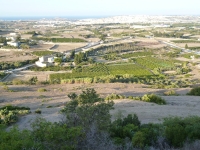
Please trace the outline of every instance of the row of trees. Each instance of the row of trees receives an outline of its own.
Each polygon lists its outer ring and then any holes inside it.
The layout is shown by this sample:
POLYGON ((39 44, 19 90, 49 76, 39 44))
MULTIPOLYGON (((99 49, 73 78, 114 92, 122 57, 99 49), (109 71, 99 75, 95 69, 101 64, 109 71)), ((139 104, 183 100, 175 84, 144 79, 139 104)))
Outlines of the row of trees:
POLYGON ((149 49, 144 47, 138 46, 137 47, 138 42, 135 42, 133 43, 117 44, 113 45, 103 46, 93 49, 89 50, 88 52, 88 56, 99 55, 101 55, 115 52, 117 53, 128 52, 132 51, 130 52, 141 50, 147 50, 149 49))

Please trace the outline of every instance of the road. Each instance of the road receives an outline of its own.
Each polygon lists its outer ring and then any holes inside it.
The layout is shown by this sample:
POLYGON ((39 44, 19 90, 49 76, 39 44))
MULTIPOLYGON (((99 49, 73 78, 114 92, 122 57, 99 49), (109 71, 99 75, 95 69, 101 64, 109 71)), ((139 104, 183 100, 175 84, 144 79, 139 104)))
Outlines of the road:
POLYGON ((156 40, 159 42, 163 43, 169 46, 182 50, 184 50, 184 48, 178 46, 173 44, 173 43, 168 42, 155 39, 156 40))
MULTIPOLYGON (((93 47, 98 45, 105 44, 104 42, 102 42, 98 41, 100 42, 95 42, 89 43, 85 46, 77 49, 76 48, 75 53, 82 52, 80 51, 85 52, 89 50, 89 49, 93 47)), ((111 40, 106 42, 106 44, 108 43, 115 42, 123 40, 130 39, 130 37, 125 37, 123 38, 111 40)))
POLYGON ((12 70, 15 71, 13 72, 25 70, 29 68, 30 67, 36 66, 36 64, 30 64, 23 67, 12 70))
POLYGON ((173 43, 168 42, 159 40, 156 41, 161 42, 169 46, 182 50, 182 52, 189 53, 193 52, 194 53, 198 55, 200 55, 200 51, 196 50, 195 51, 193 50, 183 48, 173 44, 173 43))

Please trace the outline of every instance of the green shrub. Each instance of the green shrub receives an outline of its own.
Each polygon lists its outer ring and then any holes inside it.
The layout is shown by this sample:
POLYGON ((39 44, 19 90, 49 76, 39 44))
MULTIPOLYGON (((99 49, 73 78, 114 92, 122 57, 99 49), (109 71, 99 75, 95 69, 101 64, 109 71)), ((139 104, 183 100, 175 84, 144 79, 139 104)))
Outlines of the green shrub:
POLYGON ((112 95, 108 95, 105 99, 105 100, 109 100, 122 99, 126 98, 126 96, 122 95, 114 94, 110 94, 112 95))
POLYGON ((39 108, 35 110, 35 113, 40 114, 42 113, 41 108, 40 110, 39 108))
POLYGON ((5 109, 0 110, 0 124, 8 124, 13 123, 17 121, 17 112, 15 111, 9 111, 7 108, 5 109))
POLYGON ((11 110, 30 110, 30 108, 28 107, 22 107, 10 105, 8 105, 1 107, 0 110, 6 109, 11 110))
POLYGON ((163 126, 161 126, 157 124, 154 124, 150 123, 148 124, 144 124, 140 127, 139 131, 134 134, 132 138, 132 143, 135 147, 142 148, 150 146, 156 143, 158 139, 158 138, 161 134, 160 132, 162 127, 163 126))
POLYGON ((149 102, 153 102, 160 105, 165 105, 166 103, 166 101, 160 97, 154 94, 146 94, 142 97, 142 101, 149 102))
POLYGON ((45 107, 47 108, 52 108, 54 106, 49 106, 51 105, 47 106, 45 107))
POLYGON ((39 149, 39 147, 41 147, 36 141, 35 143, 31 135, 31 131, 25 130, 20 131, 17 127, 13 127, 15 128, 11 128, 9 131, 3 130, 5 129, 0 129, 1 140, 0 141, 0 149, 3 150, 14 150, 31 149, 39 149))
POLYGON ((77 144, 79 139, 84 137, 82 131, 81 127, 69 127, 64 124, 52 123, 40 118, 38 118, 33 122, 31 130, 20 130, 16 127, 11 128, 10 130, 6 130, 5 127, 0 127, 0 136, 1 134, 0 143, 0 149, 3 150, 43 150, 47 149, 52 150, 58 149, 59 150, 72 150, 77 149, 77 144))
POLYGON ((18 115, 24 115, 30 113, 30 108, 25 107, 21 107, 9 105, 7 106, 1 107, 0 110, 0 124, 7 124, 5 125, 9 124, 14 123, 17 121, 18 117, 18 115))
POLYGON ((41 92, 45 92, 48 91, 44 88, 40 88, 36 91, 41 92))
POLYGON ((184 127, 178 124, 174 125, 173 124, 171 125, 166 127, 165 131, 165 135, 168 140, 169 140, 172 145, 176 147, 180 147, 184 145, 183 144, 185 141, 187 137, 185 132, 184 127))
POLYGON ((200 96, 200 87, 196 87, 192 89, 191 89, 189 93, 186 93, 189 95, 200 96))
POLYGON ((146 138, 144 133, 140 131, 136 132, 138 133, 135 133, 134 137, 132 138, 132 142, 134 146, 140 148, 144 148, 145 144, 145 142, 146 138))
POLYGON ((114 121, 111 125, 110 130, 111 136, 114 140, 116 144, 122 144, 126 141, 124 141, 127 137, 131 140, 134 134, 138 131, 140 126, 140 122, 136 114, 132 115, 133 114, 129 114, 128 116, 122 119, 123 118, 120 118, 114 121))
POLYGON ((166 138, 170 143, 172 145, 175 147, 182 147, 184 143, 185 143, 187 139, 189 142, 194 141, 198 139, 199 141, 200 137, 200 117, 196 116, 193 116, 184 118, 179 117, 175 117, 165 118, 163 123, 164 129, 165 127, 164 134, 166 138))
POLYGON ((24 81, 23 81, 19 79, 14 79, 13 81, 12 79, 12 84, 15 85, 20 85, 24 84, 24 81))
POLYGON ((45 98, 48 97, 44 95, 40 95, 36 98, 39 99, 45 98))
POLYGON ((175 94, 177 93, 173 90, 171 90, 164 92, 164 95, 167 96, 173 96, 171 95, 176 96, 179 94, 175 94))

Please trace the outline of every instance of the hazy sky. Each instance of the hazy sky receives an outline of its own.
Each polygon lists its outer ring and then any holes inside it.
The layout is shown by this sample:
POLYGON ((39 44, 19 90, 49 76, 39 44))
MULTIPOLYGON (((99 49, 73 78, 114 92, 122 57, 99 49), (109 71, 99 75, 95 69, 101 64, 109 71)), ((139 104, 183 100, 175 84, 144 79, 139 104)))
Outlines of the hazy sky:
POLYGON ((0 0, 0 17, 15 16, 55 16, 59 17, 64 16, 102 16, 125 15, 200 15, 200 0, 0 0))

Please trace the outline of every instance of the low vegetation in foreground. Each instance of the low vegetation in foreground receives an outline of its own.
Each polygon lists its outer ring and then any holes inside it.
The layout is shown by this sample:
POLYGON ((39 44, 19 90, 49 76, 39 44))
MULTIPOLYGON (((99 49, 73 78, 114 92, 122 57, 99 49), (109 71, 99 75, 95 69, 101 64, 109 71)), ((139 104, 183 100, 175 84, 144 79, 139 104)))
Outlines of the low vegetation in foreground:
MULTIPOLYGON (((66 149, 93 149, 97 150, 104 149, 114 150, 145 149, 174 149, 180 148, 185 149, 198 148, 200 144, 200 134, 199 130, 200 126, 200 117, 194 116, 184 118, 174 117, 164 118, 163 123, 157 124, 153 123, 145 124, 141 124, 136 114, 130 114, 124 117, 119 111, 115 120, 111 121, 111 116, 109 112, 113 107, 114 103, 111 98, 101 99, 94 89, 87 89, 80 94, 72 93, 68 94, 68 96, 71 100, 65 104, 65 107, 59 111, 66 117, 63 121, 58 123, 52 123, 38 117, 32 124, 31 130, 19 130, 16 126, 8 130, 10 131, 5 130, 5 125, 0 125, 0 132, 1 136, 0 143, 0 147, 7 150, 16 149, 35 149, 39 150, 48 149, 59 149, 57 150, 66 149)), ((1 111, 10 110, 25 110, 28 108, 20 107, 8 106, 0 109, 1 111)), ((34 112, 37 113, 42 113, 39 109, 34 112)), ((149 98, 156 96, 150 95, 145 96, 149 98)))
POLYGON ((17 122, 18 116, 23 115, 29 114, 30 112, 30 108, 26 107, 21 107, 9 105, 8 105, 4 107, 1 107, 0 110, 0 125, 2 124, 9 125, 9 124, 17 122))
POLYGON ((131 96, 127 96, 115 94, 110 94, 112 95, 108 95, 105 99, 106 100, 111 100, 122 99, 126 99, 137 100, 147 102, 155 103, 161 105, 165 105, 166 103, 166 101, 159 96, 158 96, 154 94, 146 94, 143 96, 136 96, 138 97, 131 96))
POLYGON ((186 93, 189 95, 200 96, 200 87, 196 87, 192 89, 191 89, 189 93, 186 93))

